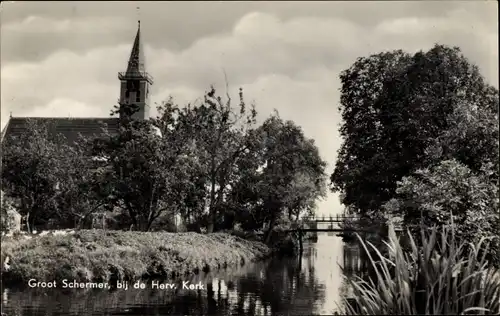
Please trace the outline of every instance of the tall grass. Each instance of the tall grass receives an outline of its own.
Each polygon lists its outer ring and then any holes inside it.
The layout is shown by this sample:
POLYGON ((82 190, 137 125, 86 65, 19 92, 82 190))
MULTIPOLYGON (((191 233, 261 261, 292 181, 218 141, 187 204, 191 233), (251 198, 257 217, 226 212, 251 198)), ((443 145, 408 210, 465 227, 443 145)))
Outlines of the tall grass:
POLYGON ((365 280, 360 277, 348 280, 353 289, 354 299, 349 300, 345 299, 346 311, 348 315, 450 315, 472 314, 479 315, 498 315, 500 311, 500 274, 498 270, 491 268, 485 258, 489 245, 485 238, 474 244, 459 242, 452 226, 438 229, 434 227, 427 230, 421 229, 421 242, 418 247, 412 235, 407 232, 409 247, 403 247, 393 228, 389 228, 389 241, 385 242, 387 253, 385 257, 371 242, 365 242, 357 235, 360 242, 368 256, 373 276, 365 280))
POLYGON ((251 242, 231 235, 218 233, 213 234, 115 231, 93 230, 81 230, 72 235, 42 236, 28 240, 2 239, 1 257, 3 263, 6 257, 10 257, 10 268, 6 271, 2 270, 1 276, 3 283, 22 284, 33 278, 39 281, 47 281, 67 279, 80 282, 122 280, 135 280, 141 278, 158 278, 169 279, 180 276, 234 266, 260 259, 270 254, 269 247, 259 242, 251 242))

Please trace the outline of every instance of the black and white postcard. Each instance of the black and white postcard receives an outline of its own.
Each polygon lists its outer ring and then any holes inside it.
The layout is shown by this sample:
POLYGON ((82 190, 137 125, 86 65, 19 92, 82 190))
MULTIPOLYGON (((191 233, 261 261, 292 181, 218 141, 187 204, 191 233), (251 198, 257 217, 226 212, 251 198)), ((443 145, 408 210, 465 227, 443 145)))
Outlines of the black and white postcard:
POLYGON ((475 0, 471 1, 65 1, 5 1, 1 3, 1 316, 182 315, 500 315, 499 112, 498 2, 475 0))

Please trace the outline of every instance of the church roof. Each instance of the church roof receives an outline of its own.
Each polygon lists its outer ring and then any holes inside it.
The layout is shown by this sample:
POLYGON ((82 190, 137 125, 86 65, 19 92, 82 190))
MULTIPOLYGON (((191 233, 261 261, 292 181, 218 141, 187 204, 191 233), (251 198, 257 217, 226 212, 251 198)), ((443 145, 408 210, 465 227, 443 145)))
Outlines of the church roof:
POLYGON ((63 135, 69 145, 74 144, 78 139, 80 135, 91 138, 103 135, 102 127, 106 126, 108 131, 113 134, 118 132, 119 124, 119 118, 68 118, 46 117, 11 117, 2 132, 2 143, 7 142, 18 136, 22 135, 26 131, 30 120, 40 123, 49 123, 51 135, 55 136, 59 134, 63 135))

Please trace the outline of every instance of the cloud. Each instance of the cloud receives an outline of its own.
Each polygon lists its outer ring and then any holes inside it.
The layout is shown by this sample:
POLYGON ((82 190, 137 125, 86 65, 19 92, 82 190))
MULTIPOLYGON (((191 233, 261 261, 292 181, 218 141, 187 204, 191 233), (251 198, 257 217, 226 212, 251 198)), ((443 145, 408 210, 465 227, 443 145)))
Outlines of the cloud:
POLYGON ((110 112, 110 109, 104 108, 94 107, 86 103, 76 101, 72 99, 62 98, 57 98, 50 101, 47 105, 35 107, 31 112, 30 110, 30 116, 37 117, 42 117, 47 116, 47 113, 54 113, 53 117, 54 116, 63 117, 102 117, 109 116, 110 112), (65 108, 67 112, 63 112, 65 108))
POLYGON ((76 17, 60 19, 56 19, 39 16, 31 15, 19 20, 15 20, 8 23, 2 23, 1 31, 2 41, 1 49, 2 57, 2 64, 19 61, 24 62, 28 61, 39 62, 47 58, 59 50, 69 50, 79 52, 84 52, 99 48, 107 45, 114 46, 128 43, 131 39, 136 25, 121 17, 76 17))
MULTIPOLYGON (((337 110, 339 99, 339 72, 348 67, 358 57, 392 49, 403 49, 411 52, 432 47, 436 43, 460 46, 467 57, 480 66, 486 78, 498 88, 498 31, 473 11, 458 9, 445 15, 425 18, 408 16, 382 20, 374 25, 364 25, 345 18, 333 17, 298 17, 283 19, 277 15, 255 11, 247 14, 237 21, 230 30, 198 39, 181 51, 148 44, 148 32, 143 33, 146 43, 147 67, 156 80, 152 90, 153 101, 160 102, 172 94, 180 104, 194 101, 213 83, 222 93, 225 88, 225 72, 228 78, 231 95, 237 96, 238 87, 243 87, 248 102, 254 99, 262 118, 267 116, 276 108, 283 118, 293 120, 302 127, 307 136, 315 139, 323 158, 329 162, 331 172, 340 143, 337 130, 340 120, 337 110)), ((130 29, 130 42, 125 44, 104 43, 97 48, 78 50, 67 47, 55 51, 39 62, 12 62, 2 65, 1 75, 2 89, 2 128, 10 111, 16 116, 91 116, 106 116, 117 100, 119 87, 116 73, 125 69, 134 31, 130 29)), ((2 35, 39 28, 57 37, 80 28, 82 34, 86 32, 95 38, 100 35, 90 32, 110 25, 110 32, 118 32, 122 26, 120 19, 94 19, 92 25, 78 21, 55 21, 34 17, 2 30, 2 35)), ((321 206, 329 212, 341 208, 336 195, 332 194, 321 206)))
POLYGON ((123 18, 115 17, 85 17, 57 20, 31 15, 20 21, 11 22, 3 27, 5 32, 39 33, 65 33, 69 32, 76 33, 102 34, 103 32, 108 33, 112 33, 122 29, 126 22, 123 18))

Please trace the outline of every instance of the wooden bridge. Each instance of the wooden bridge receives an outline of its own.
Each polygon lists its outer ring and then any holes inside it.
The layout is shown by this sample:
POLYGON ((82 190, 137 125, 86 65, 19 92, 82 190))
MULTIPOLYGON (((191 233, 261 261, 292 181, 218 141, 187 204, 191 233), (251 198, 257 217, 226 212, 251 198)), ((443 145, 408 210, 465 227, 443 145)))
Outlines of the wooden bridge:
MULTIPOLYGON (((335 214, 335 215, 316 217, 305 217, 300 220, 304 223, 301 227, 294 228, 289 230, 290 231, 296 232, 300 231, 305 233, 306 232, 372 232, 377 224, 376 222, 371 223, 365 228, 356 227, 359 220, 361 220, 361 216, 357 215, 353 215, 335 214), (355 227, 348 227, 351 225, 344 225, 347 223, 353 223, 355 227)), ((396 231, 402 231, 402 227, 400 225, 396 225, 395 228, 396 231)))
MULTIPOLYGON (((354 215, 345 215, 335 214, 335 215, 316 217, 306 217, 301 219, 305 226, 300 227, 301 232, 342 232, 350 230, 348 227, 343 227, 345 223, 351 222, 356 223, 361 217, 354 215)), ((297 227, 296 231, 300 229, 297 227)))
MULTIPOLYGON (((301 225, 295 228, 287 230, 289 232, 297 235, 299 242, 299 250, 301 254, 303 250, 303 241, 304 233, 316 233, 320 232, 335 233, 335 232, 344 234, 349 232, 360 233, 367 233, 384 234, 385 229, 383 229, 385 223, 375 221, 363 223, 361 216, 355 215, 335 214, 335 215, 316 217, 306 217, 301 219, 301 225)), ((395 227, 395 231, 402 231, 401 227, 395 227)))

